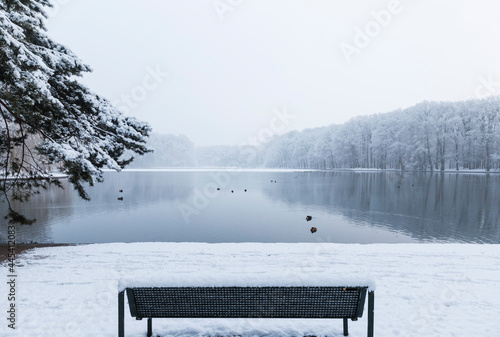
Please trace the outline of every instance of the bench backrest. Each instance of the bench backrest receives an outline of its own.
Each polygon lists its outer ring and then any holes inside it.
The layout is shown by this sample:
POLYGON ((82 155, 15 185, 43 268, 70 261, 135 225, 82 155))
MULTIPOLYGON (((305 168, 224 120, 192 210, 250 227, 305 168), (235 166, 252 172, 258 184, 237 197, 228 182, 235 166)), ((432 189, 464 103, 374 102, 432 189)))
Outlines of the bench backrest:
POLYGON ((126 289, 130 309, 132 317, 143 318, 357 318, 362 316, 367 287, 141 287, 126 289))

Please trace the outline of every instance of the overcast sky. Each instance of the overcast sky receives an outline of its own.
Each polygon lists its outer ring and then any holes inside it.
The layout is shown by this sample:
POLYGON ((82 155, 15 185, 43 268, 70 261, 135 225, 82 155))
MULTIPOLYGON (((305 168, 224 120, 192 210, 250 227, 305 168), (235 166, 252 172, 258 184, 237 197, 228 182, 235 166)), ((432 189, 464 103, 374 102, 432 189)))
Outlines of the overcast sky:
POLYGON ((458 100, 500 93, 500 2, 496 0, 343 0, 108 0, 52 0, 55 4, 47 24, 50 37, 71 49, 95 71, 82 79, 92 90, 108 98, 125 113, 149 122, 156 132, 187 135, 196 145, 239 144, 250 138, 293 130, 343 123, 355 116, 386 112, 411 106, 424 100, 458 100))

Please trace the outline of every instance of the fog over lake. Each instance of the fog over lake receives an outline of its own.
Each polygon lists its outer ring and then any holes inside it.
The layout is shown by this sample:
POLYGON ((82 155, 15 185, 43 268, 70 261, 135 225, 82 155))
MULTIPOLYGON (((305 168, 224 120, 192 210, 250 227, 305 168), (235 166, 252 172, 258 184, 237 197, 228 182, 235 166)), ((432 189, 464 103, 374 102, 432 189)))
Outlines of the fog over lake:
MULTIPOLYGON (((319 171, 165 170, 161 171, 143 171, 105 172, 105 182, 88 189, 92 200, 88 202, 80 199, 67 182, 63 180, 64 189, 52 188, 21 205, 24 214, 39 219, 33 226, 17 226, 17 242, 60 243, 144 242, 334 242, 340 243, 453 242, 500 243, 500 174, 447 173, 421 173, 341 171, 319 171), (313 217, 311 221, 306 221, 307 214, 313 217), (312 227, 318 230, 314 233, 310 232, 312 227)), ((0 210, 3 214, 7 206, 1 203, 0 210)), ((1 242, 6 242, 5 234, 0 235, 1 242)))

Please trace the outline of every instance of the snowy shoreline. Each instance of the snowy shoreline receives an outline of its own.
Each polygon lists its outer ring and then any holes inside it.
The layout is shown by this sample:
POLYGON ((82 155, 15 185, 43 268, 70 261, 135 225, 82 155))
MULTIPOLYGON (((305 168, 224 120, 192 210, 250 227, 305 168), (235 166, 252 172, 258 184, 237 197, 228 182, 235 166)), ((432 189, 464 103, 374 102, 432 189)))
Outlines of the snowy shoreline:
MULTIPOLYGON (((472 170, 447 170, 441 171, 437 170, 431 171, 425 171, 407 170, 403 171, 394 169, 381 169, 359 168, 320 169, 291 169, 269 168, 249 168, 227 167, 187 167, 183 168, 167 167, 159 167, 157 168, 128 168, 120 170, 123 172, 217 172, 224 171, 236 174, 242 172, 266 172, 270 173, 291 172, 374 172, 421 173, 472 174, 500 174, 500 171, 472 170)), ((64 179, 68 178, 68 175, 58 172, 53 172, 49 176, 40 178, 38 179, 64 179)), ((33 178, 22 178, 9 176, 0 178, 0 180, 29 179, 33 178)), ((118 173, 120 172, 112 169, 103 169, 102 172, 114 172, 118 173)))
MULTIPOLYGON (((403 171, 395 169, 381 169, 359 168, 320 169, 291 169, 269 168, 249 168, 227 167, 187 167, 183 168, 167 167, 159 167, 155 168, 129 168, 121 170, 124 172, 215 172, 224 171, 237 173, 240 172, 317 172, 378 172, 415 173, 439 173, 454 174, 452 173, 461 174, 499 174, 500 171, 494 170, 490 171, 482 170, 470 170, 462 169, 458 170, 450 169, 442 171, 438 170, 430 171, 408 170, 403 171)), ((116 172, 115 170, 105 169, 104 172, 116 172)))
MULTIPOLYGON (((500 250, 498 245, 478 244, 372 244, 368 245, 320 243, 264 244, 258 243, 218 244, 194 243, 115 243, 39 248, 25 252, 17 260, 18 295, 17 300, 18 318, 16 331, 8 329, 5 322, 0 329, 0 336, 117 336, 117 293, 122 283, 135 279, 142 282, 194 283, 235 281, 243 283, 261 278, 271 282, 308 283, 311 279, 323 283, 341 279, 371 279, 376 282, 375 299, 375 336, 493 336, 497 333, 500 310, 500 250)), ((155 319, 153 335, 168 336, 301 336, 313 334, 320 336, 342 336, 342 320, 231 320, 221 319, 201 320, 155 319)), ((126 336, 145 336, 145 321, 136 321, 126 312, 126 336)), ((350 336, 366 336, 366 311, 361 320, 350 324, 350 336)), ((2 278, 7 281, 8 264, 2 263, 2 278)), ((1 310, 7 310, 7 302, 3 301, 1 310)))
POLYGON ((2 174, 0 177, 0 181, 5 180, 9 181, 12 180, 28 180, 37 179, 39 180, 64 179, 68 178, 68 175, 63 173, 57 172, 52 172, 45 176, 29 177, 30 176, 23 177, 25 176, 11 176, 13 175, 4 176, 2 172, 1 174, 2 174))

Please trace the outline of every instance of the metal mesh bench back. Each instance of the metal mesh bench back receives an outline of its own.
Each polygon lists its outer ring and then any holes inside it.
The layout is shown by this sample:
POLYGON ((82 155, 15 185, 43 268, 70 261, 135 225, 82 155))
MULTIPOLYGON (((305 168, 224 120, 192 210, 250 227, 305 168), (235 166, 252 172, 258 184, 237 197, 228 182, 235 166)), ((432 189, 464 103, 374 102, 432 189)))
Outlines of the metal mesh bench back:
POLYGON ((216 287, 161 287, 145 288, 126 288, 131 315, 138 318, 278 318, 356 318, 362 316, 367 287, 216 287))

